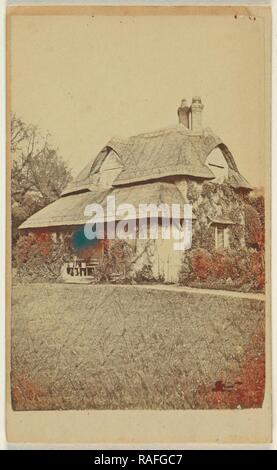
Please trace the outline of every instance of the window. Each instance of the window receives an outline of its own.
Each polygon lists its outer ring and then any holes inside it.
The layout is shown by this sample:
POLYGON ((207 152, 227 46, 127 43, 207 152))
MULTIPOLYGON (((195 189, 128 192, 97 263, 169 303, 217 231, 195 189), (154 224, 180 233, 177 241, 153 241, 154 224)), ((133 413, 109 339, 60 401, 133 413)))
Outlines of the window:
POLYGON ((116 177, 121 173, 122 169, 122 165, 118 156, 113 150, 111 150, 103 162, 100 168, 99 173, 99 184, 105 186, 110 187, 113 183, 116 177))
POLYGON ((215 148, 208 156, 206 160, 206 163, 214 175, 215 179, 212 181, 215 181, 219 183, 223 183, 225 179, 228 179, 228 165, 226 160, 222 152, 219 148, 215 148))
POLYGON ((221 225, 216 225, 215 228, 215 248, 218 249, 225 249, 229 247, 229 234, 228 227, 225 227, 221 225))

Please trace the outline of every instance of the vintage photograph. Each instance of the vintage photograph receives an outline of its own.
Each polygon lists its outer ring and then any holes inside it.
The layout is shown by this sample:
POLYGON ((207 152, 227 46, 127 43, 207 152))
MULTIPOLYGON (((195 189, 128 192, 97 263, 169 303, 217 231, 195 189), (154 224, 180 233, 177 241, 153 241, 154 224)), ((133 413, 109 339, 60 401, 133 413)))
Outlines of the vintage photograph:
POLYGON ((267 274, 267 234, 268 226, 267 186, 269 154, 266 129, 266 82, 265 23, 262 15, 238 14, 231 10, 221 14, 174 12, 142 9, 81 11, 77 14, 17 12, 16 7, 9 16, 9 95, 8 99, 11 227, 11 292, 10 397, 12 411, 77 410, 229 410, 261 409, 264 405, 267 377, 266 336, 266 295, 270 280, 267 274))

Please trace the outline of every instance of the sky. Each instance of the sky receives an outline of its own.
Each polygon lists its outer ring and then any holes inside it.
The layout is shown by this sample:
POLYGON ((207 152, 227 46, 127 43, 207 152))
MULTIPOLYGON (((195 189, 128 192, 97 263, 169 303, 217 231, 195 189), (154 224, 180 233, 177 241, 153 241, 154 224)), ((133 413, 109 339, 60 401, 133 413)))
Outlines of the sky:
POLYGON ((190 102, 193 95, 201 96, 204 105, 203 116, 204 127, 210 127, 224 142, 232 152, 240 171, 253 186, 264 186, 264 169, 265 147, 264 119, 265 113, 264 103, 265 89, 263 19, 258 17, 254 22, 247 17, 221 16, 56 16, 45 15, 41 16, 13 16, 11 26, 11 109, 26 122, 38 125, 42 131, 50 133, 63 158, 67 160, 75 175, 98 153, 113 136, 128 136, 177 124, 177 108, 184 97, 190 102))

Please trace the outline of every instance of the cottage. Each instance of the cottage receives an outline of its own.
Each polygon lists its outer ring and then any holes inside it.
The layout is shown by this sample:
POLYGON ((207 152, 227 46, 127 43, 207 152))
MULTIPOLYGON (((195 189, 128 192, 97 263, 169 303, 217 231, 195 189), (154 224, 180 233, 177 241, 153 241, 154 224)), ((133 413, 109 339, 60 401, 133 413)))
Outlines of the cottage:
MULTIPOLYGON (((75 254, 67 263, 67 274, 92 276, 94 266, 102 262, 111 246, 109 240, 88 241, 82 242, 83 227, 87 220, 84 214, 85 207, 93 202, 105 206, 108 195, 113 195, 118 203, 130 203, 136 208, 140 203, 152 204, 191 204, 193 209, 193 246, 204 247, 210 250, 244 247, 245 241, 244 197, 251 189, 250 185, 240 173, 232 154, 224 142, 209 129, 202 126, 203 103, 199 97, 193 97, 190 107, 184 99, 178 109, 179 122, 176 126, 137 135, 126 139, 112 138, 92 161, 87 165, 64 191, 59 199, 28 218, 20 227, 23 232, 40 231, 51 232, 53 239, 63 241, 66 234, 72 236, 75 254), (84 257, 82 253, 87 246, 89 254, 84 257)), ((183 254, 172 249, 172 241, 159 238, 155 240, 130 240, 129 270, 134 273, 149 269, 154 279, 162 279, 168 282, 177 282, 183 254)), ((115 276, 117 270, 126 272, 126 263, 122 262, 122 270, 119 261, 111 270, 111 276, 115 276)))

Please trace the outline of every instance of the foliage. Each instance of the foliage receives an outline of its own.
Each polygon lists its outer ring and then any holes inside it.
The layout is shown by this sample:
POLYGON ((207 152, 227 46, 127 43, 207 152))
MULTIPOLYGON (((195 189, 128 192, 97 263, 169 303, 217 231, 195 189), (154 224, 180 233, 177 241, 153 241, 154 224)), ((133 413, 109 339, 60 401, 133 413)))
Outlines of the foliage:
POLYGON ((264 397, 265 379, 265 334, 263 325, 259 324, 255 332, 252 336, 244 356, 238 376, 234 378, 233 382, 229 384, 225 384, 222 380, 218 380, 215 384, 211 386, 203 385, 199 386, 195 398, 197 408, 206 408, 219 409, 226 408, 230 409, 239 408, 253 408, 262 407, 264 397))
POLYGON ((258 249, 263 250, 265 241, 265 205, 264 196, 261 194, 256 195, 254 191, 253 194, 251 194, 247 197, 245 205, 245 214, 246 234, 247 242, 250 246, 254 246, 258 249))
POLYGON ((102 261, 99 265, 98 270, 98 276, 100 281, 108 281, 111 275, 115 273, 120 275, 120 280, 128 281, 129 277, 129 271, 133 254, 132 248, 127 241, 118 239, 112 240, 105 240, 103 241, 105 245, 104 250, 104 256, 102 261))
POLYGON ((251 246, 259 248, 264 245, 264 232, 262 224, 258 213, 254 207, 249 204, 245 204, 245 218, 246 234, 245 232, 246 242, 247 246, 251 246))
POLYGON ((53 241, 50 233, 42 232, 38 232, 22 236, 18 239, 15 249, 15 256, 17 267, 17 275, 19 279, 41 280, 45 279, 54 281, 58 279, 61 272, 61 268, 67 257, 64 243, 58 241, 56 242, 53 241))
POLYGON ((207 250, 203 249, 197 249, 193 251, 193 255, 191 258, 191 266, 192 270, 196 275, 199 279, 207 279, 207 278, 210 274, 211 260, 212 258, 210 254, 207 250))
POLYGON ((242 290, 263 290, 265 284, 264 261, 264 198, 260 195, 241 195, 227 184, 219 184, 212 182, 206 182, 201 185, 193 181, 189 181, 187 195, 189 202, 193 205, 193 209, 197 215, 197 219, 193 224, 192 250, 186 252, 184 258, 180 275, 180 284, 202 287, 242 290), (222 252, 215 250, 215 239, 214 228, 209 223, 209 219, 223 217, 229 218, 236 223, 229 227, 229 241, 230 249, 222 252), (246 247, 242 248, 244 240, 246 247))
POLYGON ((203 248, 209 251, 213 251, 215 244, 214 231, 214 227, 210 225, 208 225, 206 221, 194 221, 192 227, 193 227, 192 238, 192 242, 193 248, 203 248))
MULTIPOLYGON (((94 243, 87 246, 76 247, 74 244, 74 236, 76 232, 68 233, 63 233, 62 239, 54 241, 50 232, 40 230, 27 235, 21 235, 18 240, 15 247, 14 252, 17 268, 17 274, 19 279, 30 280, 57 280, 61 273, 61 269, 64 263, 76 256, 88 262, 91 258, 96 256, 97 244, 94 243)), ((104 245, 104 257, 100 261, 99 266, 96 266, 95 271, 96 277, 98 281, 108 281, 111 274, 117 273, 121 275, 121 280, 128 281, 131 276, 129 272, 133 255, 133 250, 126 240, 102 240, 97 242, 104 245)))
POLYGON ((151 264, 147 264, 143 265, 142 269, 138 271, 136 271, 135 276, 135 281, 138 282, 154 282, 155 280, 153 273, 151 264))
POLYGON ((211 219, 220 217, 229 218, 236 223, 231 226, 229 231, 230 235, 230 246, 234 249, 239 249, 244 238, 244 228, 243 224, 244 216, 244 200, 236 193, 234 189, 227 184, 220 184, 212 182, 205 182, 201 184, 192 181, 188 181, 188 186, 187 195, 188 201, 192 204, 194 213, 197 214, 197 218, 193 223, 193 248, 203 248, 209 251, 213 250, 215 245, 214 236, 214 229, 210 223, 211 219))
POLYGON ((14 244, 18 237, 17 227, 31 215, 56 199, 60 196, 62 191, 71 179, 71 173, 66 163, 59 154, 57 149, 51 143, 51 139, 49 135, 43 135, 36 126, 27 124, 13 114, 11 121, 11 156, 12 160, 11 183, 12 209, 12 239, 14 244))
POLYGON ((263 194, 256 194, 255 191, 252 193, 250 193, 247 199, 247 202, 256 210, 259 215, 260 221, 264 229, 265 223, 265 202, 263 194))
POLYGON ((246 291, 259 291, 264 289, 265 284, 264 261, 264 252, 252 249, 248 249, 221 251, 213 251, 212 253, 207 250, 200 248, 186 251, 184 258, 180 275, 180 284, 185 285, 212 288, 232 289, 246 291))

